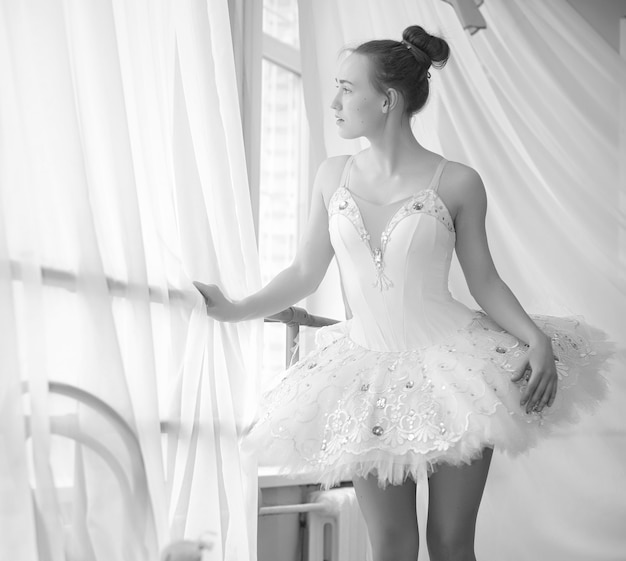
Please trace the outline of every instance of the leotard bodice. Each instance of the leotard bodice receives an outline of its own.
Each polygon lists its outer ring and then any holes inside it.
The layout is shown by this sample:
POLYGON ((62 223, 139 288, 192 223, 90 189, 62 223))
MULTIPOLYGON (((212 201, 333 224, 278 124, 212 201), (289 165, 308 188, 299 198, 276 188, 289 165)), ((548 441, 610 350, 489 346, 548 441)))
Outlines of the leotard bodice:
POLYGON ((366 216, 378 210, 353 194, 348 187, 353 156, 347 162, 340 186, 333 194, 328 204, 330 237, 335 253, 346 298, 353 315, 350 321, 350 337, 358 344, 371 350, 390 351, 414 350, 437 342, 469 323, 475 312, 453 298, 448 288, 448 279, 455 242, 455 229, 450 213, 437 192, 441 175, 447 160, 442 158, 428 186, 422 189, 417 186, 415 194, 401 204, 389 219, 380 236, 370 234, 366 226, 366 216))

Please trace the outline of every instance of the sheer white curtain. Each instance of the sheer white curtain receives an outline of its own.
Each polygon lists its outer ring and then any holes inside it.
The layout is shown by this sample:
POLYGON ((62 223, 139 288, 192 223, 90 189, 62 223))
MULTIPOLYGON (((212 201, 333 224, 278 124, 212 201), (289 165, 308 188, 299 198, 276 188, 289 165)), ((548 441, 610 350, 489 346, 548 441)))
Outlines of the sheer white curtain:
MULTIPOLYGON (((620 345, 626 344, 625 215, 626 176, 620 166, 626 147, 620 144, 620 128, 626 120, 626 64, 565 0, 546 2, 538 0, 486 0, 480 8, 488 27, 472 35, 464 31, 452 7, 442 1, 374 0, 300 0, 300 8, 305 97, 318 157, 357 152, 363 143, 337 137, 330 104, 341 47, 376 38, 400 38, 404 27, 416 23, 450 41, 450 63, 441 71, 431 70, 431 99, 415 120, 414 131, 424 146, 478 169, 485 183, 489 199, 488 226, 491 249, 501 275, 530 312, 579 315, 608 331, 620 345)), ((598 414, 565 431, 515 462, 496 455, 479 519, 477 547, 480 559, 607 560, 619 559, 626 547, 622 529, 626 514, 626 488, 622 485, 626 455, 626 437, 622 413, 626 390, 623 368, 615 368, 611 377, 612 395, 598 414)), ((455 262, 451 282, 454 295, 472 304, 459 268, 455 262)), ((332 297, 326 281, 326 291, 313 306, 329 314, 339 314, 320 302, 340 302, 336 286, 332 297)), ((428 558, 424 547, 420 559, 428 558)))
POLYGON ((239 450, 238 433, 254 416, 261 322, 222 326, 208 319, 192 280, 220 283, 233 298, 245 295, 259 287, 259 271, 247 183, 227 1, 119 0, 1 0, 0 9, 0 339, 0 558, 17 560, 156 560, 162 546, 175 539, 204 537, 213 542, 212 559, 248 560, 256 556, 256 464, 239 450), (87 391, 103 403, 96 403, 78 390, 87 391))

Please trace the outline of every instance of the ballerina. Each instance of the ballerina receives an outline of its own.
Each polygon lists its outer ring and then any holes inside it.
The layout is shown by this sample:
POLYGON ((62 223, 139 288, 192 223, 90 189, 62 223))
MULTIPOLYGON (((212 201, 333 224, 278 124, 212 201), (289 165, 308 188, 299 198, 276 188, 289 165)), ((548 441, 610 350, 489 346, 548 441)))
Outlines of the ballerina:
POLYGON ((427 479, 429 487, 427 542, 431 560, 474 560, 475 523, 494 447, 513 454, 526 450, 558 423, 574 421, 581 410, 592 409, 605 392, 605 381, 600 372, 610 352, 601 344, 605 334, 573 318, 528 315, 497 272, 490 253, 485 228, 487 197, 480 175, 470 167, 447 159, 422 147, 411 131, 411 117, 425 106, 429 92, 429 68, 444 66, 450 53, 447 42, 415 25, 404 30, 402 41, 380 40, 363 43, 343 60, 337 78, 337 93, 331 104, 340 137, 351 139, 365 136, 371 146, 353 156, 331 157, 321 164, 315 180, 308 225, 293 263, 258 292, 236 302, 227 298, 218 286, 195 282, 206 301, 208 315, 223 322, 267 317, 296 303, 316 290, 334 256, 337 260, 351 319, 318 331, 316 349, 292 367, 263 395, 260 417, 249 435, 272 453, 287 474, 310 470, 325 487, 351 479, 368 528, 375 561, 416 561, 419 541, 416 513, 416 484, 427 479), (451 297, 447 284, 453 250, 457 255, 471 293, 482 310, 473 310, 451 297))

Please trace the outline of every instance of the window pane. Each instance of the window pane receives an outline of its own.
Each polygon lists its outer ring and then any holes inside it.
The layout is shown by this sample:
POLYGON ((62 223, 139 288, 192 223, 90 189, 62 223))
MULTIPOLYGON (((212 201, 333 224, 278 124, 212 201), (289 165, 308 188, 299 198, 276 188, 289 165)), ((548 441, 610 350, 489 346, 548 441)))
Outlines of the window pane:
POLYGON ((300 76, 268 61, 263 59, 262 74, 263 83, 262 102, 261 134, 260 197, 259 241, 262 277, 264 284, 292 261, 297 245, 299 210, 301 199, 300 195, 305 157, 305 127, 300 76))
MULTIPOLYGON (((292 262, 296 251, 299 234, 299 222, 303 212, 305 185, 307 134, 301 84, 301 77, 267 60, 263 60, 262 69, 261 163, 260 168, 259 235, 259 247, 262 281, 264 285, 292 262)), ((265 336, 263 373, 267 374, 284 368, 285 344, 285 329, 282 325, 275 328, 266 327, 265 336)))
POLYGON ((263 5, 263 31, 277 39, 293 46, 299 48, 298 7, 297 0, 264 0, 263 5))

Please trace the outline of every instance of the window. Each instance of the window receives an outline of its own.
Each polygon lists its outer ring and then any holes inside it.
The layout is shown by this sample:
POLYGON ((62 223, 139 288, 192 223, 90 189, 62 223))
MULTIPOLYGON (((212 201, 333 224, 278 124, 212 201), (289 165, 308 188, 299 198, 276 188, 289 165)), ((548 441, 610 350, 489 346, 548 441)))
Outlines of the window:
MULTIPOLYGON (((304 109, 300 63, 297 0, 264 0, 262 16, 262 34, 260 151, 258 189, 258 241, 263 285, 291 263, 296 251, 300 233, 300 225, 305 216, 307 204, 307 179, 308 128, 304 109)), ((285 326, 281 324, 266 324, 264 334, 263 375, 264 379, 285 368, 285 326)))
POLYGON ((263 33, 272 37, 299 50, 298 7, 297 0, 263 0, 263 33))

